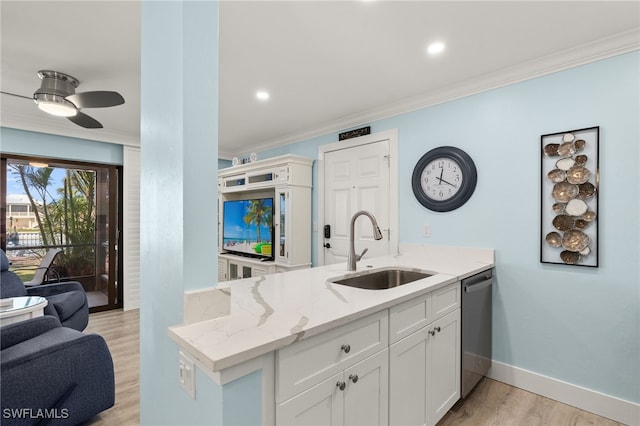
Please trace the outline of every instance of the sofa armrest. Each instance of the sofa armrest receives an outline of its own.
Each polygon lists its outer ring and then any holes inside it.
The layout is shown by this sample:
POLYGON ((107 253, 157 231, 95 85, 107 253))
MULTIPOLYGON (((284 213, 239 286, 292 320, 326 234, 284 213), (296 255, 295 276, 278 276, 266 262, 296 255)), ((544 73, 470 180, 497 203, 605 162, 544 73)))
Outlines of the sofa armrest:
POLYGON ((56 317, 50 316, 42 316, 19 322, 10 324, 0 327, 0 349, 3 350, 44 333, 52 329, 62 326, 60 322, 56 317))
POLYGON ((65 282, 41 285, 33 287, 27 287, 27 291, 28 295, 33 296, 37 296, 46 297, 54 295, 68 292, 76 290, 85 291, 81 284, 75 281, 65 282))

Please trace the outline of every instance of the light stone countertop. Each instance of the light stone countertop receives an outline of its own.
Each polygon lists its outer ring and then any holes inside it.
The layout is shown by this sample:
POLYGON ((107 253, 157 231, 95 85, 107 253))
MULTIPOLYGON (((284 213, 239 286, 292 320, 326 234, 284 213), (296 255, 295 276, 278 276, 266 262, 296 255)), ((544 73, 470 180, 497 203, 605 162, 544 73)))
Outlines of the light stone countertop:
POLYGON ((357 264, 357 272, 394 266, 430 272, 435 275, 398 287, 384 290, 366 290, 330 283, 332 279, 354 273, 347 271, 344 263, 219 283, 218 287, 185 293, 185 323, 169 327, 169 336, 211 372, 220 371, 284 347, 292 343, 343 325, 490 268, 494 265, 494 251, 487 249, 411 245, 400 245, 400 255, 364 259, 357 264))

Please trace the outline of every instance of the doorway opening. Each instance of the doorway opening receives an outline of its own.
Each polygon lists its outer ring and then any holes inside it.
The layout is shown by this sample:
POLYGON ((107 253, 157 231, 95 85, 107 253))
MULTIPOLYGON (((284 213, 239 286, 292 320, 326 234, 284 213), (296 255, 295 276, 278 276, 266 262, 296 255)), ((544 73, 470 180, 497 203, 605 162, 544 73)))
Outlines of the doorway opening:
POLYGON ((122 260, 118 253, 120 230, 122 222, 121 200, 122 188, 122 170, 120 166, 21 156, 1 155, 0 160, 0 173, 2 180, 0 191, 0 246, 6 253, 12 263, 11 268, 26 282, 33 284, 63 281, 79 281, 87 293, 90 313, 122 307, 122 260))

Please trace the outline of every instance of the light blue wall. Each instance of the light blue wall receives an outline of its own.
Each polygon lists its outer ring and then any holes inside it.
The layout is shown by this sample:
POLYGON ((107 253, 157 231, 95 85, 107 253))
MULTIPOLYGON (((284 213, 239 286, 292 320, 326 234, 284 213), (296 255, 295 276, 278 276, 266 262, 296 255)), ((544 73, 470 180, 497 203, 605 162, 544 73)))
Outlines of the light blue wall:
POLYGON ((167 327, 183 322, 183 291, 216 285, 217 260, 217 166, 211 164, 217 157, 218 112, 216 103, 208 100, 218 98, 218 2, 143 1, 142 5, 141 202, 141 244, 140 395, 141 423, 145 425, 186 425, 259 424, 261 420, 261 376, 258 372, 223 386, 217 385, 198 368, 196 375, 196 399, 192 400, 178 385, 178 346, 168 336, 167 327), (167 81, 179 81, 167 86, 167 81))
POLYGON ((0 131, 0 151, 3 153, 59 159, 93 162, 108 164, 121 165, 123 160, 123 150, 121 145, 91 140, 81 139, 2 127, 0 131))
POLYGON ((218 162, 218 169, 226 168, 231 166, 232 164, 233 163, 229 160, 221 159, 219 157, 218 162))
MULTIPOLYGON (((495 248, 498 276, 494 296, 494 360, 512 365, 633 402, 640 402, 640 272, 638 266, 640 243, 639 145, 640 135, 640 53, 635 52, 372 123, 372 133, 397 128, 399 136, 399 230, 401 242, 495 248), (545 134, 600 125, 600 192, 599 231, 600 267, 590 268, 539 263, 540 217, 540 135, 545 134), (442 145, 458 146, 472 155, 478 169, 478 185, 470 201, 461 208, 450 213, 437 213, 426 210, 414 199, 410 184, 411 174, 417 160, 430 149, 442 145), (423 224, 431 225, 432 237, 421 238, 423 224)), ((317 158, 318 146, 338 141, 336 133, 260 153, 259 158, 291 153, 317 158)), ((316 216, 317 193, 313 190, 314 220, 316 216)), ((314 169, 314 189, 317 185, 317 173, 314 169)), ((314 263, 317 236, 314 232, 314 263)))

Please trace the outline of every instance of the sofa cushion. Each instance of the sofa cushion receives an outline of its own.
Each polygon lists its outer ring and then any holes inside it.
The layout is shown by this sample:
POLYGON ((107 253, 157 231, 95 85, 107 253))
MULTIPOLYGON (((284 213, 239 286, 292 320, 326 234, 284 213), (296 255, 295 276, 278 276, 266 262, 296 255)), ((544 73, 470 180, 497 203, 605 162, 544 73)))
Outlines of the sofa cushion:
POLYGON ((72 291, 64 293, 58 294, 47 297, 48 303, 54 307, 61 322, 72 316, 74 314, 84 306, 86 299, 84 292, 78 291, 72 291))

